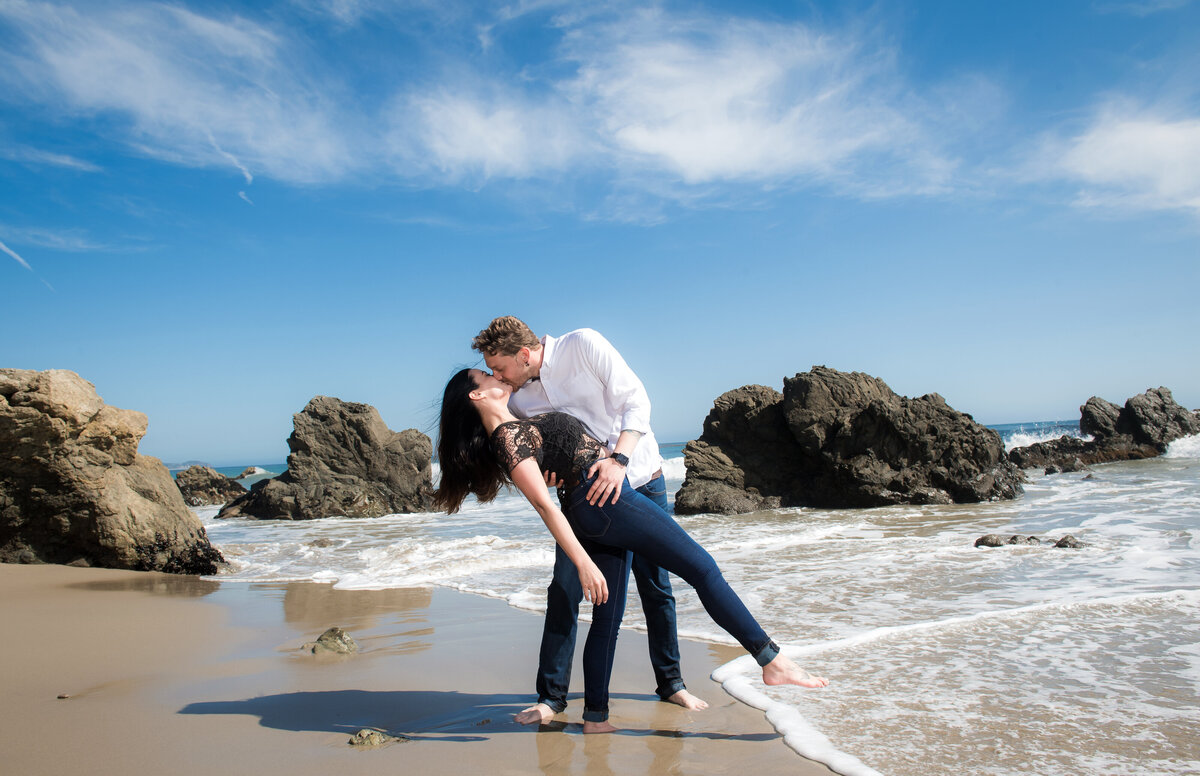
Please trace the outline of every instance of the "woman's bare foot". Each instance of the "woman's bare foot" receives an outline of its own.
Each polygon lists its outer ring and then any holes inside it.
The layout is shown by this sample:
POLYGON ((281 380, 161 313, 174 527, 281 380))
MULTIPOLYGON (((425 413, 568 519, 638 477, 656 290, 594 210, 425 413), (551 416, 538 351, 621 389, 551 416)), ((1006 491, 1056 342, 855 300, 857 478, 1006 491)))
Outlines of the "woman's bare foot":
POLYGON ((665 699, 668 702, 676 704, 686 709, 695 710, 700 710, 707 709, 709 705, 707 702, 693 695, 685 689, 677 692, 665 699))
POLYGON ((828 685, 828 679, 812 675, 798 666, 795 662, 780 653, 770 663, 763 667, 763 682, 768 685, 783 685, 788 684, 812 688, 824 687, 828 685))
POLYGON ((516 714, 514 718, 516 722, 524 725, 545 723, 553 717, 555 713, 549 706, 543 703, 539 703, 535 705, 527 708, 516 714))
POLYGON ((583 724, 583 733, 588 734, 611 733, 617 731, 615 727, 606 721, 598 722, 585 721, 583 724))

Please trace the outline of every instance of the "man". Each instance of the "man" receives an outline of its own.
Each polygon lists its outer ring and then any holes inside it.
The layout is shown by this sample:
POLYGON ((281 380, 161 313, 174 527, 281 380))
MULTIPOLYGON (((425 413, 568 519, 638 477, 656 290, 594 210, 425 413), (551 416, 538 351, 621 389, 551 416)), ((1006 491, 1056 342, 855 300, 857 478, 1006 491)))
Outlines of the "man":
MULTIPOLYGON (((650 403, 643 385, 613 346, 601 334, 589 329, 575 330, 557 338, 548 336, 539 339, 526 324, 511 315, 495 319, 472 342, 495 377, 514 387, 508 408, 521 419, 549 411, 560 411, 579 418, 593 435, 609 446, 613 455, 596 463, 597 477, 588 493, 588 501, 602 505, 619 497, 621 482, 627 477, 631 485, 667 511, 668 503, 657 442, 649 426, 650 403)), ((557 546, 554 574, 547 592, 547 606, 537 679, 538 703, 517 714, 518 723, 544 722, 565 709, 577 630, 577 620, 582 591, 575 566, 557 546)), ((668 572, 634 555, 632 568, 647 622, 649 649, 659 697, 690 709, 707 709, 707 703, 688 692, 681 678, 675 608, 668 572)), ((545 472, 549 486, 566 472, 545 472)))

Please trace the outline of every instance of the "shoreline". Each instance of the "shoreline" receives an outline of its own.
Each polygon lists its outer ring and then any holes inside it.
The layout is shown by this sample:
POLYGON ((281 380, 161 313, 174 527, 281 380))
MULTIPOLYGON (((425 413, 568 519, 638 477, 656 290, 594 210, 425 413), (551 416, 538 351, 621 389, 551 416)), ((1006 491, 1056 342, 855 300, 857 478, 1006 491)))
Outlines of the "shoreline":
POLYGON ((574 774, 647 773, 727 774, 748 772, 829 775, 829 768, 793 753, 760 712, 732 699, 707 675, 742 652, 734 647, 680 639, 688 689, 712 704, 705 712, 691 712, 656 700, 643 633, 622 629, 612 684, 612 721, 620 733, 585 737, 581 734, 582 674, 577 658, 569 710, 538 730, 517 725, 511 715, 530 704, 542 618, 498 600, 435 587, 379 590, 336 590, 322 583, 235 583, 147 572, 0 564, 0 618, 14 626, 0 648, 0 660, 6 667, 0 757, 14 773, 47 774, 73 771, 208 774, 214 769, 270 774, 371 773, 394 767, 412 774, 459 772, 574 774), (334 624, 347 629, 361 650, 349 657, 313 655, 302 647, 334 624), (349 746, 348 739, 361 728, 377 729, 404 739, 373 748, 349 746))

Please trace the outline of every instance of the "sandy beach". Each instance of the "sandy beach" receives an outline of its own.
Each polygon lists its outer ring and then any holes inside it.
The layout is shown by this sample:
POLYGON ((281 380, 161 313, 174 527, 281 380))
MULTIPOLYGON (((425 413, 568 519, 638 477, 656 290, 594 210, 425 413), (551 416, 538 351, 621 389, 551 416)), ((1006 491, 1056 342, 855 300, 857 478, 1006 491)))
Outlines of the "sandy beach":
MULTIPOLYGON (((0 610, 7 636, 0 645, 0 663, 4 668, 0 755, 6 774, 59 774, 68 772, 210 774, 215 768, 227 773, 403 773, 576 774, 830 774, 829 769, 794 755, 759 712, 732 700, 707 675, 739 652, 729 647, 691 642, 681 645, 688 687, 713 705, 705 712, 690 712, 655 700, 643 634, 623 630, 613 680, 613 722, 622 733, 583 737, 580 725, 582 702, 575 693, 567 713, 540 730, 516 725, 511 716, 529 703, 541 617, 494 600, 436 588, 344 592, 319 583, 233 584, 173 575, 53 566, 0 565, 0 610), (352 656, 315 656, 303 646, 335 624, 355 637, 362 651, 352 656), (348 745, 349 737, 363 727, 385 731, 402 739, 372 749, 348 745)), ((577 664, 572 690, 582 690, 582 673, 577 664)))

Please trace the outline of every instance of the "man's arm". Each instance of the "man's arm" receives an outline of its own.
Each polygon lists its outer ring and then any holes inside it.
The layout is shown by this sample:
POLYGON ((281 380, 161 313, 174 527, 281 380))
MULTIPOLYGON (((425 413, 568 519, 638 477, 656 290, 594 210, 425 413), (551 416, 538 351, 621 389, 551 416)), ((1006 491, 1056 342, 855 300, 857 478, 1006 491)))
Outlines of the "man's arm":
MULTIPOLYGON (((642 437, 649 432, 650 401, 643 384, 614 347, 599 333, 589 330, 583 339, 585 362, 598 379, 610 404, 618 410, 622 429, 612 453, 623 456, 625 460, 631 457, 642 437)), ((622 481, 625 477, 626 467, 610 457, 597 462, 589 471, 589 476, 596 474, 597 478, 588 492, 588 503, 604 505, 610 495, 614 503, 618 500, 622 481)))

